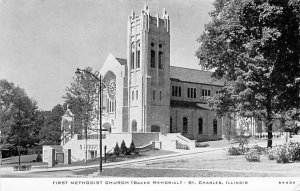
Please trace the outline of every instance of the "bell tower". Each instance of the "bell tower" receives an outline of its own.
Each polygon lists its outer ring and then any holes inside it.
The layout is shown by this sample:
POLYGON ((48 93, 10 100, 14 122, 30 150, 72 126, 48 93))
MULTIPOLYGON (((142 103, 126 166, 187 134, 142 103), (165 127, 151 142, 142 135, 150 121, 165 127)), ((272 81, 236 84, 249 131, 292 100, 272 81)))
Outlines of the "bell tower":
POLYGON ((170 117, 170 21, 168 13, 164 8, 162 16, 157 15, 152 16, 147 5, 146 5, 138 16, 133 10, 128 19, 127 59, 128 69, 128 101, 129 105, 128 120, 129 132, 168 132, 170 117))

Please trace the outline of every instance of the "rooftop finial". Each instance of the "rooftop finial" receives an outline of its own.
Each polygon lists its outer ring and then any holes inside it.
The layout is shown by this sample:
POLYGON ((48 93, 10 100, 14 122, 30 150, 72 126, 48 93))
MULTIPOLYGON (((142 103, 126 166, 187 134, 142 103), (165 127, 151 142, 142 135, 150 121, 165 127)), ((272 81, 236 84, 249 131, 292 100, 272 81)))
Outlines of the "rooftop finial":
POLYGON ((147 4, 145 4, 144 9, 146 12, 148 9, 148 8, 147 4))
POLYGON ((163 18, 167 18, 168 16, 167 10, 164 8, 163 11, 163 18))

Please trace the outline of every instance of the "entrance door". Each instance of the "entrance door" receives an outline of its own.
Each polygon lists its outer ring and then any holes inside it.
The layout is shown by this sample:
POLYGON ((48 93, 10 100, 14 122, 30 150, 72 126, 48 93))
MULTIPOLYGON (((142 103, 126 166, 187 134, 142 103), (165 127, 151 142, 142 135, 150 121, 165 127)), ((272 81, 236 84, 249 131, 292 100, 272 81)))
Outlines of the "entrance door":
POLYGON ((95 158, 95 154, 94 151, 90 151, 91 157, 91 159, 95 158))
POLYGON ((160 126, 156 125, 152 125, 151 128, 151 132, 160 132, 160 126))

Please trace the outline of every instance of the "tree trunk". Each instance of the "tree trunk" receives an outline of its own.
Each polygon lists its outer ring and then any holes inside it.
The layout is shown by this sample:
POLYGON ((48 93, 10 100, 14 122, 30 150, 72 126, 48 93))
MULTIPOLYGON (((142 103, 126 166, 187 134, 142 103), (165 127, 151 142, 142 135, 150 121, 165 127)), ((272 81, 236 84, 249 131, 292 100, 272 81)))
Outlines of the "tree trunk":
POLYGON ((268 128, 267 126, 268 130, 268 139, 267 146, 268 148, 272 148, 272 136, 273 138, 272 133, 272 123, 270 120, 268 123, 268 128))
POLYGON ((272 148, 272 124, 273 126, 272 121, 272 114, 271 110, 272 112, 271 105, 271 99, 267 99, 269 100, 268 104, 269 103, 267 107, 267 127, 268 137, 267 146, 268 148, 272 148))

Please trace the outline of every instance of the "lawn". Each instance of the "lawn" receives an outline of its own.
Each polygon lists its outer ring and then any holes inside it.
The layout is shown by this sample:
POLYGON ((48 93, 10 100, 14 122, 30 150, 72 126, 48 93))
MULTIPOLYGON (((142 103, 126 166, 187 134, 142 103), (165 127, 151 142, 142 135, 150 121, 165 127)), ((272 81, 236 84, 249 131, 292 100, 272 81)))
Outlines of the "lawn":
POLYGON ((272 161, 267 158, 267 156, 261 156, 261 162, 248 162, 245 158, 245 156, 229 156, 225 150, 220 151, 212 152, 200 155, 195 158, 183 159, 168 161, 149 163, 145 165, 145 168, 170 169, 179 169, 179 166, 181 169, 202 170, 206 170, 215 172, 220 171, 219 175, 223 177, 223 173, 232 172, 238 173, 262 174, 262 176, 300 176, 300 162, 289 163, 283 164, 276 163, 276 161, 272 161))
MULTIPOLYGON (((277 163, 268 159, 267 156, 261 156, 261 162, 248 162, 244 156, 229 156, 225 150, 220 150, 207 153, 200 153, 197 157, 189 158, 181 158, 142 164, 137 165, 133 164, 115 168, 106 168, 101 175, 102 176, 132 177, 290 177, 300 177, 300 162, 281 164, 277 163)), ((85 170, 73 172, 76 175, 86 176, 98 170, 99 169, 85 169, 85 170)))

